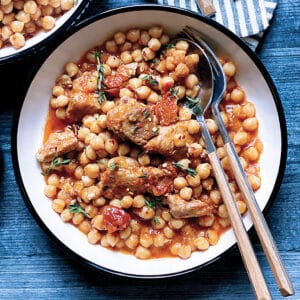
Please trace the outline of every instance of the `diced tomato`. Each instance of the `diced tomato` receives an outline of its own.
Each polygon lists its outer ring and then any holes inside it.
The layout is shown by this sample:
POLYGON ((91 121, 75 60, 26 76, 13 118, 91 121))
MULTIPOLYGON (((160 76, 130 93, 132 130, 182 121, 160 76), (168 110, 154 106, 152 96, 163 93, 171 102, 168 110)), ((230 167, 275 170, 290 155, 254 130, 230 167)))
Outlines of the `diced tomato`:
POLYGON ((103 223, 104 225, 107 229, 109 233, 112 233, 118 230, 121 230, 127 228, 131 219, 130 215, 122 209, 111 205, 107 205, 109 206, 105 207, 104 214, 104 218, 103 223))
POLYGON ((114 76, 110 75, 105 77, 104 84, 107 88, 111 89, 112 88, 120 88, 122 86, 124 79, 124 77, 122 76, 114 76))
POLYGON ((163 95, 162 99, 153 106, 153 112, 156 116, 160 122, 161 125, 166 126, 167 126, 176 122, 178 113, 178 109, 176 97, 174 96, 169 92, 167 92, 167 93, 163 95))

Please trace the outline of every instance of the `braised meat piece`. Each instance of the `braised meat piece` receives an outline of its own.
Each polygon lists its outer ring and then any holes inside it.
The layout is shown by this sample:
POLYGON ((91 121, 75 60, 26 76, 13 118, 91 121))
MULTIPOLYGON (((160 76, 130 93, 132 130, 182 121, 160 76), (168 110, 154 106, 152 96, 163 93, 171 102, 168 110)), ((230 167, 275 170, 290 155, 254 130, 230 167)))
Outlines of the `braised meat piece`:
POLYGON ((98 102, 98 95, 96 94, 87 93, 80 91, 76 92, 71 93, 71 95, 67 109, 67 117, 72 120, 75 121, 79 121, 87 114, 93 114, 99 112, 100 112, 101 108, 100 104, 98 102))
POLYGON ((40 148, 36 154, 36 157, 38 161, 43 162, 47 162, 51 161, 54 157, 59 156, 74 150, 76 149, 78 142, 77 138, 72 130, 68 128, 65 128, 64 131, 51 133, 48 139, 44 145, 40 148))
POLYGON ((174 175, 172 172, 167 169, 161 169, 153 167, 142 167, 120 168, 117 167, 113 170, 108 170, 103 173, 101 177, 102 193, 105 197, 111 199, 121 197, 128 194, 130 192, 134 194, 139 194, 150 193, 155 196, 159 196, 164 194, 170 192, 172 186, 174 175))
POLYGON ((159 127, 159 134, 155 137, 150 140, 144 147, 145 150, 159 153, 163 155, 169 156, 173 156, 178 153, 186 153, 186 147, 176 147, 174 143, 174 138, 175 134, 181 134, 185 137, 187 145, 196 141, 195 136, 190 135, 187 128, 187 121, 182 121, 173 125, 167 126, 163 126, 159 127))
POLYGON ((186 201, 182 199, 179 195, 175 194, 169 194, 168 196, 167 194, 168 203, 172 216, 176 218, 185 218, 198 217, 212 214, 214 210, 214 206, 210 204, 200 200, 196 200, 186 201))
POLYGON ((149 107, 139 102, 135 101, 123 101, 118 105, 107 113, 107 125, 108 129, 112 130, 121 137, 125 139, 126 138, 141 146, 146 144, 151 138, 155 137, 158 133, 158 126, 157 122, 153 116, 149 107))

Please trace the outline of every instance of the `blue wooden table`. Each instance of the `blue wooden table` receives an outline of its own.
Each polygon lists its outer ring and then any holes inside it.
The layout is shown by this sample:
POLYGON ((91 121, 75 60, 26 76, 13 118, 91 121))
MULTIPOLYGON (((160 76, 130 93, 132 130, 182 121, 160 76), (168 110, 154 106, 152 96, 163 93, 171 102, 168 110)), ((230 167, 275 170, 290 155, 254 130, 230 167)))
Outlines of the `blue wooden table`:
MULTIPOLYGON (((140 280, 123 278, 100 271, 94 271, 73 260, 55 246, 37 224, 25 205, 15 179, 11 155, 11 133, 14 109, 17 105, 25 88, 24 79, 37 57, 32 57, 23 62, 0 67, 1 88, 0 101, 0 270, 0 299, 151 299, 171 298, 176 299, 255 299, 237 249, 216 263, 204 269, 177 278, 154 280, 140 280)), ((300 216, 299 212, 300 178, 300 96, 300 1, 292 1, 280 0, 271 28, 267 33, 258 54, 270 73, 278 89, 286 115, 289 143, 287 165, 281 189, 266 217, 279 249, 296 289, 296 295, 289 299, 300 299, 300 216)), ((252 241, 267 282, 274 299, 281 299, 281 297, 261 247, 256 236, 252 235, 252 241)), ((84 18, 94 13, 123 5, 153 3, 149 1, 122 0, 118 1, 109 0, 104 3, 94 0, 81 18, 84 18)))

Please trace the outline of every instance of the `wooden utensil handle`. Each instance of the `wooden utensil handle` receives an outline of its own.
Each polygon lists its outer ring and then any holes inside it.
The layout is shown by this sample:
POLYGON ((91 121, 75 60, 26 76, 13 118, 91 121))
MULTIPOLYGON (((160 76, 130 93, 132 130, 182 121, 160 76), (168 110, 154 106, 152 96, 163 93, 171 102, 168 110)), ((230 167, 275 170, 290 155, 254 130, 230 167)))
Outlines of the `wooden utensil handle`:
POLYGON ((215 14, 215 8, 213 4, 212 0, 196 0, 201 11, 204 16, 211 16, 215 14))
POLYGON ((212 166, 217 183, 222 195, 224 202, 226 206, 231 223, 233 229, 236 237, 238 246, 245 266, 250 280, 254 289, 257 299, 272 299, 264 278, 257 260, 253 249, 248 236, 235 201, 232 194, 227 181, 219 159, 215 151, 208 154, 210 162, 212 166))
POLYGON ((244 197, 254 225, 258 236, 263 247, 265 253, 274 275, 278 286, 280 291, 283 296, 289 296, 294 294, 294 289, 279 253, 269 228, 261 211, 258 205, 254 194, 241 165, 239 162, 239 159, 231 142, 227 142, 224 147, 228 155, 229 160, 236 180, 239 187, 244 197))

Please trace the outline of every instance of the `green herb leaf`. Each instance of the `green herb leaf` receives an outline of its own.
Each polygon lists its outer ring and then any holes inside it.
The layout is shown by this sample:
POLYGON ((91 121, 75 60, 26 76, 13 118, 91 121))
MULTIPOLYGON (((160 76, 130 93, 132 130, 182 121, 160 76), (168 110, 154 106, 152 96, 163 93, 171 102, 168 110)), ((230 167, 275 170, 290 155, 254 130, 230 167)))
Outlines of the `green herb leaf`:
POLYGON ((145 201, 145 205, 150 208, 155 209, 158 207, 162 207, 161 198, 162 197, 154 197, 151 199, 147 199, 146 197, 145 201))
POLYGON ((140 178, 148 178, 149 176, 149 174, 147 173, 143 173, 145 174, 137 177, 140 178))
POLYGON ((40 173, 44 176, 45 176, 49 175, 52 169, 59 167, 63 165, 66 165, 70 163, 71 161, 71 159, 62 159, 58 157, 54 157, 51 162, 50 166, 46 168, 45 172, 40 173))
POLYGON ((107 100, 105 93, 102 90, 103 86, 103 82, 105 79, 104 70, 105 72, 104 67, 100 60, 103 53, 103 51, 101 50, 99 51, 95 51, 94 54, 97 60, 97 70, 99 74, 97 80, 97 92, 99 96, 98 98, 98 102, 100 105, 105 101, 107 100))
POLYGON ((92 218, 91 217, 80 205, 81 204, 75 204, 71 205, 68 207, 71 213, 81 213, 88 218, 92 218))
POLYGON ((159 217, 155 216, 154 215, 154 219, 153 217, 154 224, 160 224, 160 221, 159 217))
POLYGON ((175 44, 170 43, 169 42, 166 46, 167 49, 174 48, 175 46, 175 44))
POLYGON ((108 168, 108 169, 113 171, 118 168, 119 168, 119 165, 115 163, 113 163, 109 165, 108 168))
POLYGON ((177 89, 175 90, 174 88, 170 88, 169 93, 170 91, 171 95, 177 98, 178 98, 178 95, 179 89, 177 89))
POLYGON ((186 99, 188 103, 188 107, 190 108, 197 104, 199 101, 198 99, 189 97, 190 96, 185 96, 185 100, 186 99))
POLYGON ((153 77, 152 75, 149 74, 145 75, 143 78, 142 76, 142 80, 148 81, 151 86, 155 86, 158 85, 158 81, 154 78, 153 77))
POLYGON ((147 119, 151 114, 152 113, 148 110, 146 110, 145 109, 144 114, 145 119, 147 119))
POLYGON ((184 171, 186 172, 193 177, 194 177, 198 174, 197 171, 191 168, 185 168, 182 164, 174 162, 172 162, 172 164, 184 171))

